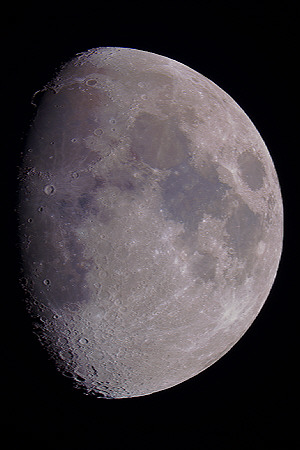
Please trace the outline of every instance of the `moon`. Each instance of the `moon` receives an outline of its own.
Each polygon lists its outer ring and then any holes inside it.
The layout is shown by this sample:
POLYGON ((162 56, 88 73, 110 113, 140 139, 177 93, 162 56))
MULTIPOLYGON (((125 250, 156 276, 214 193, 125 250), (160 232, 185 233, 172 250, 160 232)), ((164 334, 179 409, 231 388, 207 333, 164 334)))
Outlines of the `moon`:
POLYGON ((62 374, 70 377, 84 392, 98 397, 115 398, 143 396, 172 387, 200 373, 221 358, 244 334, 260 311, 274 282, 281 254, 283 235, 283 209, 279 183, 271 157, 259 133, 249 118, 231 97, 210 80, 185 65, 163 56, 135 49, 110 47, 92 49, 76 56, 61 67, 55 78, 39 92, 39 104, 28 134, 20 171, 18 218, 22 266, 21 281, 35 332, 62 374))

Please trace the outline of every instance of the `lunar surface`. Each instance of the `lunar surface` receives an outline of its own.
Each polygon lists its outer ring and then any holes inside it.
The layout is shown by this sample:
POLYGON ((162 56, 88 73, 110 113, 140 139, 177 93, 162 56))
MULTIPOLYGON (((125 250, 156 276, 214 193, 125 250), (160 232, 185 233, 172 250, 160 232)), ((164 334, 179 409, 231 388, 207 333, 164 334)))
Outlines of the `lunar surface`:
POLYGON ((97 397, 116 398, 141 396, 169 388, 194 376, 213 364, 235 344, 250 326, 264 304, 275 278, 281 254, 283 230, 283 210, 279 184, 272 160, 262 139, 252 122, 230 96, 208 79, 181 63, 149 52, 125 48, 97 48, 78 55, 62 67, 57 75, 39 94, 39 105, 29 131, 20 174, 19 231, 22 260, 22 282, 35 331, 62 373, 72 378, 76 386, 97 397))

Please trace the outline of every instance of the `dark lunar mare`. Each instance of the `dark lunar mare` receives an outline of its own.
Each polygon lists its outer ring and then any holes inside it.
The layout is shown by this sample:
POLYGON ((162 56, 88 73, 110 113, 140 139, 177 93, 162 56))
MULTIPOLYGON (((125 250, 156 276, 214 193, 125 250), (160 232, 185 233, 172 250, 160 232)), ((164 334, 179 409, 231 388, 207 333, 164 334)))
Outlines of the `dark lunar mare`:
POLYGON ((58 309, 62 307, 72 299, 73 303, 80 303, 88 301, 89 295, 84 278, 91 267, 91 262, 83 256, 83 247, 74 234, 74 229, 89 216, 94 216, 100 211, 95 200, 95 191, 104 184, 102 179, 93 177, 88 169, 89 164, 94 160, 87 155, 95 157, 95 152, 89 151, 82 142, 66 145, 64 135, 64 115, 61 109, 57 108, 51 117, 50 123, 47 122, 47 115, 41 107, 32 125, 27 141, 27 151, 22 162, 22 167, 19 178, 19 205, 18 209, 19 227, 20 256, 24 264, 23 271, 27 276, 22 281, 29 296, 40 303, 58 309), (56 139, 51 141, 54 129, 56 139))
POLYGON ((144 162, 154 168, 163 169, 168 169, 176 166, 183 162, 187 157, 190 143, 185 134, 179 128, 175 117, 168 117, 168 119, 163 120, 152 114, 144 112, 139 114, 135 120, 134 126, 131 134, 132 148, 144 162))
POLYGON ((19 228, 21 252, 24 263, 24 271, 31 282, 25 286, 28 294, 34 298, 39 295, 38 302, 54 308, 60 308, 71 299, 75 303, 81 303, 88 300, 88 294, 85 284, 85 276, 92 264, 83 255, 83 247, 78 241, 73 231, 74 224, 87 216, 89 210, 87 201, 89 197, 82 196, 72 202, 70 198, 66 201, 64 195, 61 199, 58 190, 51 198, 36 196, 29 197, 21 191, 21 202, 20 215, 28 219, 20 223, 19 228), (26 202, 26 198, 30 198, 30 202, 26 202))
POLYGON ((224 210, 223 199, 226 192, 230 187, 224 183, 220 182, 217 171, 214 166, 207 163, 203 173, 193 168, 188 162, 184 162, 174 169, 171 170, 171 174, 161 183, 163 203, 163 207, 169 217, 170 218, 180 223, 184 223, 186 229, 192 231, 197 230, 199 222, 205 214, 209 214, 213 217, 222 217, 224 210))

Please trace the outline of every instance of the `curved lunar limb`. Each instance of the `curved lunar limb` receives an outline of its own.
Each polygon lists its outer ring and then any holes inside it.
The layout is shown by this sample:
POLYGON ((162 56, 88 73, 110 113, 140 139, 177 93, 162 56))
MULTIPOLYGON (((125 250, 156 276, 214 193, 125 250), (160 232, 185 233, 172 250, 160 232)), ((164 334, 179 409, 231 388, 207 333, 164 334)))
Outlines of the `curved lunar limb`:
POLYGON ((124 48, 96 48, 79 55, 63 66, 54 80, 46 86, 28 135, 20 180, 19 226, 23 266, 23 284, 27 294, 28 306, 41 340, 55 359, 58 369, 72 377, 78 386, 99 397, 118 398, 145 395, 171 387, 192 377, 210 366, 229 350, 247 330, 263 306, 273 283, 281 254, 283 212, 279 185, 273 163, 261 136, 245 113, 225 92, 208 79, 181 63, 149 52, 124 48))

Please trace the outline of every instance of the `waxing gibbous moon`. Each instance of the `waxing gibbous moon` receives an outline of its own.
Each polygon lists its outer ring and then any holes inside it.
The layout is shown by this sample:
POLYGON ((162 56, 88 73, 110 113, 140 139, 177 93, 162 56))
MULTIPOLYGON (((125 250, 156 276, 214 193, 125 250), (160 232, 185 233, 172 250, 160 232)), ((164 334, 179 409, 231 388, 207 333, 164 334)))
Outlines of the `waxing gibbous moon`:
POLYGON ((39 105, 29 131, 20 174, 19 231, 22 260, 22 283, 35 330, 62 373, 72 378, 77 386, 99 397, 115 398, 141 396, 169 388, 194 376, 213 364, 235 344, 250 326, 267 298, 276 274, 282 249, 283 211, 279 184, 272 160, 262 139, 252 122, 232 98, 210 80, 181 63, 153 53, 127 48, 97 48, 78 55, 63 66, 55 78, 41 91, 39 105))

